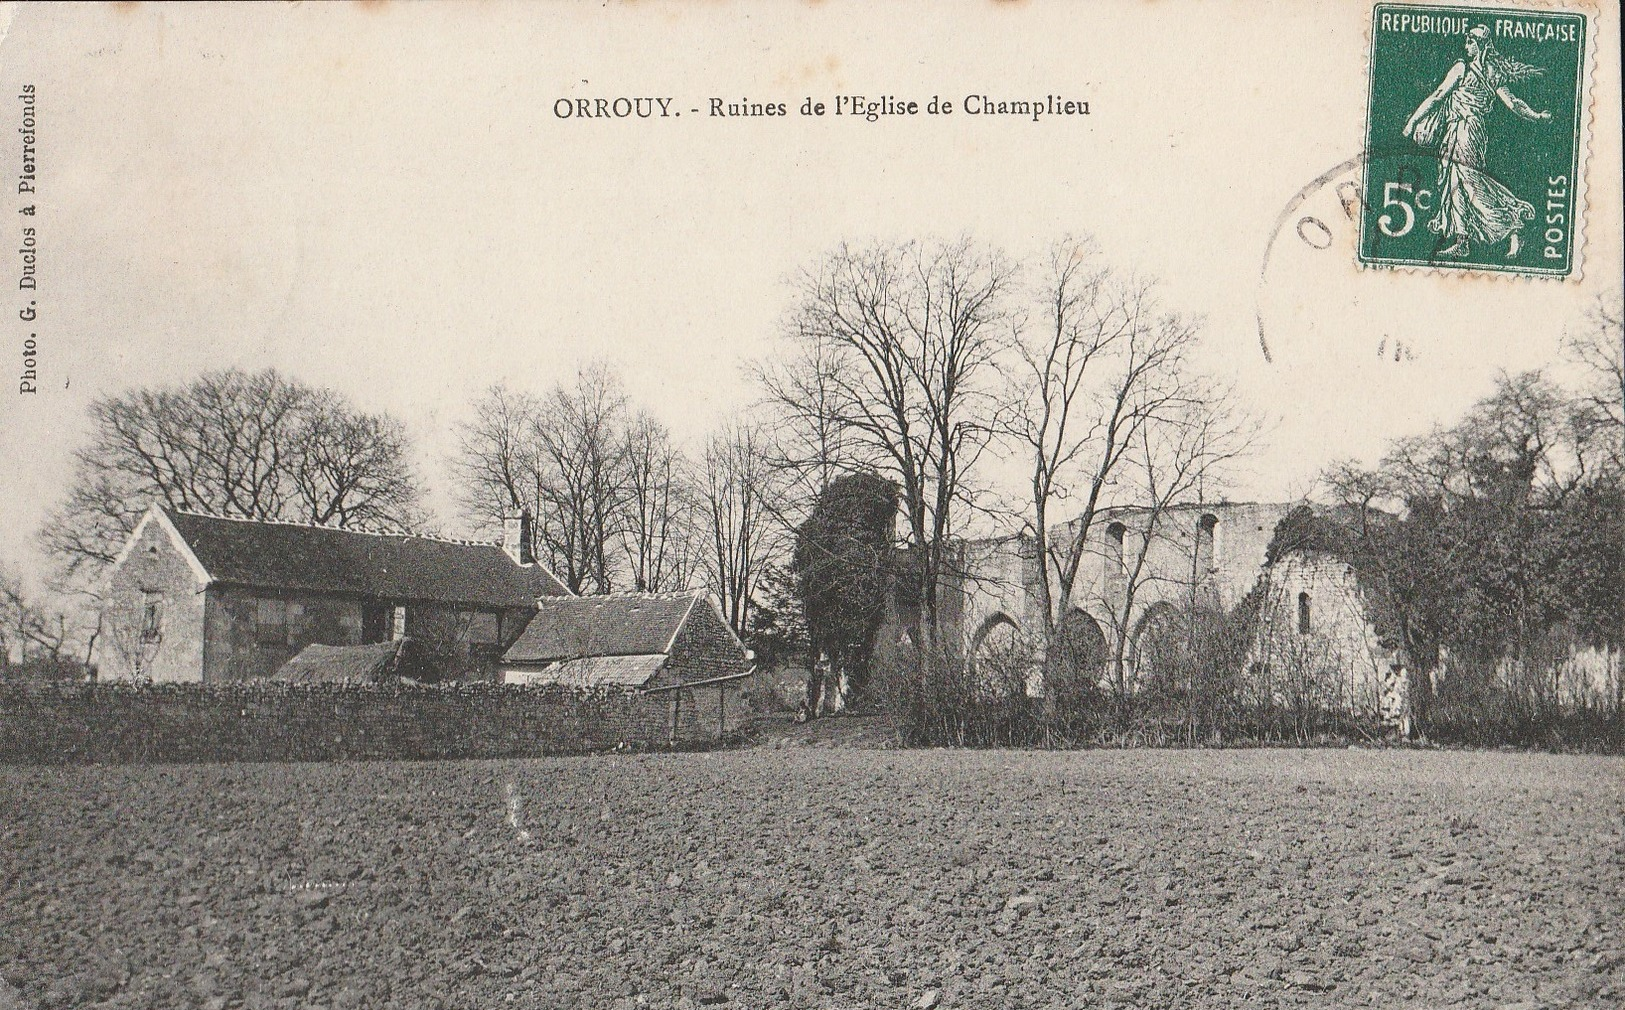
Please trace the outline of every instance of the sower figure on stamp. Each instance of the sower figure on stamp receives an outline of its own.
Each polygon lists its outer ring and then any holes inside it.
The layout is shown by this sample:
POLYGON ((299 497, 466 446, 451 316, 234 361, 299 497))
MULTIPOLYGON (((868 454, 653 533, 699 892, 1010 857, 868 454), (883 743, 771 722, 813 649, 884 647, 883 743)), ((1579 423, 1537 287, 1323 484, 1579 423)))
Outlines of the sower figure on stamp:
POLYGON ((1438 208, 1427 227, 1451 243, 1438 253, 1444 256, 1467 256, 1472 242, 1492 245, 1508 239, 1508 260, 1517 256, 1523 223, 1534 218, 1534 208, 1485 172, 1488 137, 1487 120, 1496 99, 1520 118, 1531 121, 1551 120, 1551 112, 1537 111, 1509 91, 1508 85, 1542 74, 1540 69, 1500 55, 1486 26, 1478 25, 1468 31, 1465 42, 1466 59, 1455 62, 1437 88, 1420 104, 1404 127, 1403 134, 1425 147, 1438 146, 1440 164, 1438 208))

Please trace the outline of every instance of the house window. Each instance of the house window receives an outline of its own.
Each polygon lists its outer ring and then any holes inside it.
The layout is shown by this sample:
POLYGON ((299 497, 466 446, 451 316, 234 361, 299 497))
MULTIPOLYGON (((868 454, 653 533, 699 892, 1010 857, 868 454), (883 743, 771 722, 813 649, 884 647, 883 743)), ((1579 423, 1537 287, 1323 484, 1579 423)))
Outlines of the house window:
POLYGON ((395 606, 392 611, 391 624, 391 640, 398 640, 406 637, 407 631, 406 607, 402 606, 395 606))
POLYGON ((289 607, 286 600, 272 598, 261 598, 256 601, 255 628, 255 639, 258 644, 264 646, 287 647, 289 637, 289 607))
POLYGON ((150 643, 160 641, 162 632, 162 595, 156 591, 144 591, 141 630, 141 641, 150 643))
POLYGON ((1307 592, 1300 592, 1298 596, 1298 630, 1300 634, 1309 634, 1311 630, 1311 598, 1307 592))
POLYGON ((489 612, 469 612, 468 617, 468 640, 471 644, 482 645, 491 645, 496 643, 499 639, 497 614, 489 612))

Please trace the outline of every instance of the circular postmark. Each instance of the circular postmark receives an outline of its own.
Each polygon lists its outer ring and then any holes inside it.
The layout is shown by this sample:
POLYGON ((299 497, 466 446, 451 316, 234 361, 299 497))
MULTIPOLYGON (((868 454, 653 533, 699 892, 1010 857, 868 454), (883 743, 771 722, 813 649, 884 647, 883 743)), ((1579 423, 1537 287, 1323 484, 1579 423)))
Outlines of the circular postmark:
MULTIPOLYGON (((1364 313, 1398 285, 1388 277, 1413 271, 1449 273, 1453 277, 1538 274, 1542 259, 1567 246, 1573 194, 1568 179, 1553 180, 1546 192, 1530 195, 1507 234, 1497 237, 1493 250, 1471 245, 1452 229, 1449 208, 1455 165, 1410 144, 1356 154, 1310 180, 1287 201, 1271 227, 1259 269, 1254 306, 1260 351, 1272 363, 1290 341, 1293 327, 1283 326, 1282 314, 1332 316, 1346 320, 1352 329, 1367 333, 1385 328, 1387 319, 1361 325, 1364 313)), ((1410 352, 1402 339, 1392 336, 1386 341, 1402 359, 1410 352)))

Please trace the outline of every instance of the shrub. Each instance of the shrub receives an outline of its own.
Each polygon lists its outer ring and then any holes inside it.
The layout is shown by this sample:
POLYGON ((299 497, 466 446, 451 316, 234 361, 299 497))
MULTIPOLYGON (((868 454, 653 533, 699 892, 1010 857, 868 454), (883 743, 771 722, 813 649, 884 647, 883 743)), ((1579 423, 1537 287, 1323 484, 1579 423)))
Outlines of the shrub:
POLYGON ((1032 652, 1020 645, 990 651, 973 662, 961 652, 941 648, 928 650, 906 643, 877 649, 873 661, 872 688, 901 743, 912 746, 1017 746, 1038 743, 1043 736, 1042 703, 1027 694, 1027 677, 1032 668, 1032 652))

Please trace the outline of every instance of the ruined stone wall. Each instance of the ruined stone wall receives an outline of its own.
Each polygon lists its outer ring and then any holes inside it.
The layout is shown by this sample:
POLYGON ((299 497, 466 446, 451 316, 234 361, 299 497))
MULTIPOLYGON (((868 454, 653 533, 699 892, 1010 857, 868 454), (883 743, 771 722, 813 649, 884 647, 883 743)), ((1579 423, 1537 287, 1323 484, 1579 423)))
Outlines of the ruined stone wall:
POLYGON ((1377 716, 1389 724, 1399 724, 1406 714, 1406 676, 1401 656, 1370 622, 1367 604, 1353 568, 1342 559, 1317 551, 1296 551, 1278 559, 1268 573, 1253 646, 1248 659, 1246 685, 1258 700, 1290 705, 1302 704, 1364 716, 1377 716))
POLYGON ((1625 701, 1625 672, 1622 668, 1621 654, 1618 650, 1591 646, 1576 649, 1562 665, 1559 684, 1560 699, 1567 705, 1586 704, 1597 706, 1618 706, 1625 701))
POLYGON ((1036 543, 1031 537, 1014 536, 967 542, 958 554, 959 570, 944 588, 945 594, 957 594, 958 632, 967 651, 985 630, 989 619, 998 614, 1010 619, 1023 633, 1036 636, 1043 627, 1042 601, 1036 590, 1036 543))
MULTIPOLYGON (((59 764, 200 761, 282 761, 522 757, 606 750, 625 746, 658 749, 670 746, 672 692, 655 694, 550 685, 524 686, 457 684, 434 686, 330 684, 298 685, 251 681, 213 684, 0 684, 0 762, 59 764)), ((718 739, 716 690, 684 690, 677 746, 705 747, 718 739)), ((728 704, 740 712, 736 690, 730 690, 728 704)))
MULTIPOLYGON (((1073 605, 1093 618, 1108 641, 1119 626, 1131 634, 1148 612, 1160 604, 1187 606, 1194 596, 1201 604, 1233 609, 1257 584, 1277 522, 1298 503, 1216 503, 1168 509, 1160 517, 1153 528, 1146 510, 1126 509, 1106 510, 1097 515, 1085 541, 1083 556, 1073 590, 1073 605), (1198 530, 1204 515, 1213 517, 1211 551, 1198 551, 1198 530), (1123 526, 1123 546, 1119 552, 1111 535, 1114 523, 1123 526), (1136 576, 1131 571, 1143 548, 1144 560, 1136 576), (1132 607, 1126 606, 1131 575, 1134 589, 1132 607)), ((1007 617, 1035 641, 1043 626, 1042 602, 1037 587, 1036 546, 1031 538, 1013 536, 967 543, 963 549, 963 616, 958 629, 968 649, 995 618, 1007 617)), ((1051 530, 1055 543, 1065 543, 1074 527, 1064 523, 1051 530)), ((1052 597, 1059 599, 1059 582, 1051 571, 1052 597)))
POLYGON ((1154 528, 1145 510, 1115 510, 1096 519, 1086 541, 1085 554, 1074 593, 1077 601, 1107 627, 1124 620, 1122 605, 1131 577, 1134 591, 1133 608, 1125 618, 1131 630, 1146 612, 1159 603, 1187 606, 1194 595, 1199 603, 1230 610, 1252 589, 1261 574, 1275 526, 1294 504, 1235 504, 1217 503, 1169 509, 1157 518, 1154 528), (1210 551, 1198 552, 1198 531, 1205 515, 1213 518, 1210 551), (1124 526, 1121 569, 1113 571, 1117 553, 1109 535, 1114 522, 1124 526), (1136 578, 1132 569, 1143 549, 1145 561, 1136 578))

